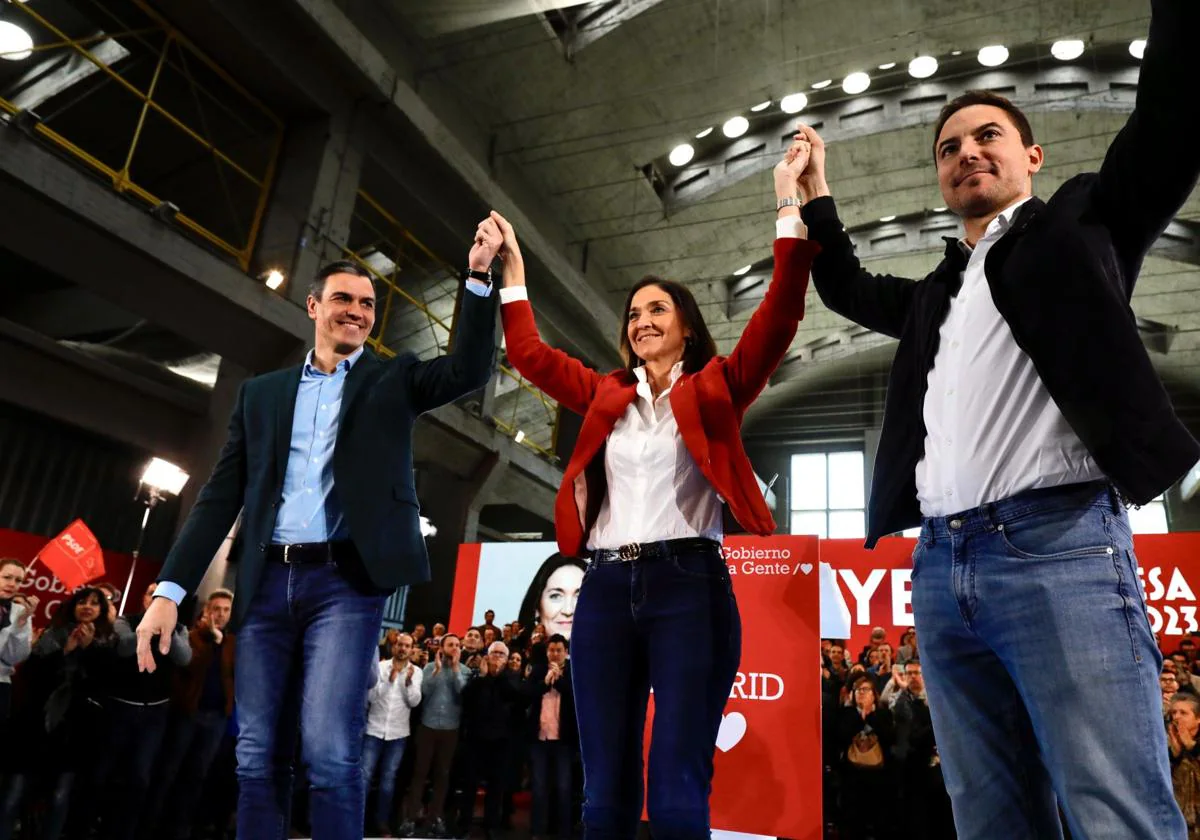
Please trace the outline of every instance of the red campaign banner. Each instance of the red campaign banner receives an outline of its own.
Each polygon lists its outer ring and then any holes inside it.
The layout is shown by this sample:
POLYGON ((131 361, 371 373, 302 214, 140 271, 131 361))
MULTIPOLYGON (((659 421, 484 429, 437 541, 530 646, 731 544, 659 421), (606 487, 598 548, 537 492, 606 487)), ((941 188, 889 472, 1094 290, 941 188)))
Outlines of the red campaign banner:
POLYGON ((57 577, 67 589, 72 591, 95 579, 102 577, 105 571, 103 552, 96 537, 81 519, 76 519, 39 552, 37 559, 57 577))
MULTIPOLYGON (((911 598, 911 557, 916 540, 903 538, 881 539, 875 551, 866 550, 860 540, 821 540, 821 559, 833 568, 841 593, 850 612, 852 632, 847 647, 848 659, 856 659, 868 642, 873 626, 883 627, 891 644, 896 647, 904 630, 913 625, 911 598)), ((1138 535, 1133 538, 1140 580, 1152 629, 1159 637, 1161 648, 1168 653, 1175 652, 1183 635, 1200 632, 1200 612, 1196 594, 1200 585, 1200 532, 1179 532, 1170 534, 1138 535)))
MULTIPOLYGON (((73 589, 69 589, 39 560, 28 572, 21 592, 37 596, 40 602, 34 621, 36 627, 43 627, 73 589)), ((0 557, 11 557, 20 561, 27 567, 47 544, 47 536, 0 528, 0 557)), ((157 577, 161 564, 143 557, 138 560, 125 613, 141 611, 141 594, 157 577)), ((132 555, 103 550, 104 573, 95 583, 105 580, 124 592, 133 559, 132 555)))
MULTIPOLYGON (((820 622, 818 540, 814 537, 778 536, 767 538, 730 537, 723 546, 743 624, 742 658, 719 733, 711 804, 713 829, 803 840, 819 840, 822 831, 820 677, 817 661, 820 622)), ((526 627, 539 620, 569 638, 574 606, 582 579, 582 566, 561 559, 552 543, 492 543, 460 546, 449 627, 460 634, 471 626, 481 624, 485 610, 494 610, 500 625, 518 617, 526 627), (558 594, 553 602, 542 597, 552 587, 558 594)), ((645 741, 649 745, 653 719, 653 702, 651 698, 645 741)))

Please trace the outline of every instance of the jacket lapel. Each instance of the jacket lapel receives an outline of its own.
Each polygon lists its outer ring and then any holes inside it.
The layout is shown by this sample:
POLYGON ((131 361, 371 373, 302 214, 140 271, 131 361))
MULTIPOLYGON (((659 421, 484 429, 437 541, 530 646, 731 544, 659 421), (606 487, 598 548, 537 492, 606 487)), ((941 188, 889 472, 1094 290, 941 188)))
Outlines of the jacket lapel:
POLYGON ((274 397, 276 409, 275 450, 276 488, 282 487, 288 461, 297 395, 301 377, 303 373, 303 366, 285 371, 279 376, 274 397))
POLYGON ((340 440, 346 427, 346 420, 349 410, 356 399, 362 391, 363 386, 369 377, 369 371, 379 364, 378 358, 369 348, 365 348, 362 355, 348 372, 343 391, 339 412, 338 438, 340 440))

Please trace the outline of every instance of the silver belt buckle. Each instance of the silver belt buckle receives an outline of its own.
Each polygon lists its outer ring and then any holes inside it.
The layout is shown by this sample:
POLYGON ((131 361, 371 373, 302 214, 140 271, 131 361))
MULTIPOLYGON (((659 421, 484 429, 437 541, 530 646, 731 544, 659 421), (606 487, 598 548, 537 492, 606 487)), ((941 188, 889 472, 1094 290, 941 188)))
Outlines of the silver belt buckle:
POLYGON ((282 562, 286 565, 290 564, 289 554, 291 546, 290 544, 285 544, 283 547, 283 560, 282 562))
POLYGON ((625 561, 630 561, 635 560, 641 555, 641 546, 637 543, 631 543, 619 547, 617 551, 620 560, 625 561))

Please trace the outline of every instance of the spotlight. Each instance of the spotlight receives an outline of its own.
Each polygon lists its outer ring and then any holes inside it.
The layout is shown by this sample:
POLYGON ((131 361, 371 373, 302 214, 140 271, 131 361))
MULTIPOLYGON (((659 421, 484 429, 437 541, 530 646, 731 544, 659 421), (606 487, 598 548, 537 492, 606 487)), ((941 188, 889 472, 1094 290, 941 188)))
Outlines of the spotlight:
POLYGON ((16 24, 5 21, 0 21, 0 58, 12 61, 18 61, 27 58, 32 54, 33 40, 30 34, 23 28, 16 24))
POLYGON ((1083 54, 1085 46, 1083 40, 1074 39, 1070 40, 1062 40, 1054 42, 1051 47, 1051 54, 1057 59, 1063 61, 1070 61, 1078 58, 1083 54))
POLYGON ((908 71, 911 76, 918 79, 923 79, 931 76, 938 70, 938 62, 935 57, 927 55, 922 55, 911 60, 908 65, 908 71))
POLYGON ((751 270, 752 266, 748 264, 734 271, 733 274, 735 276, 742 276, 746 274, 751 270))
POLYGON ((175 465, 160 458, 154 457, 145 467, 140 482, 154 493, 164 493, 174 495, 178 495, 189 478, 188 474, 175 465))
POLYGON ((994 67, 1003 64, 1009 58, 1009 51, 1004 45, 989 45, 980 49, 977 56, 979 63, 988 67, 994 67))
POLYGON ((1129 46, 1129 51, 1130 55, 1139 60, 1143 58, 1146 45, 1146 39, 1134 39, 1129 46))
POLYGON ((797 113, 802 110, 807 106, 807 95, 801 92, 786 95, 780 102, 780 107, 783 112, 789 114, 797 113))
POLYGON ((888 215, 880 218, 879 221, 882 223, 888 223, 893 221, 898 217, 894 215, 888 215))
POLYGON ((897 62, 893 61, 878 65, 878 70, 884 71, 892 69, 897 66, 897 62))
POLYGON ((770 100, 766 100, 755 105, 750 108, 751 112, 760 112, 768 108, 772 104, 770 100))
POLYGON ((744 117, 739 115, 731 118, 724 123, 722 127, 723 134, 728 138, 733 139, 741 136, 746 133, 749 127, 749 121, 744 117))
POLYGON ((845 77, 842 84, 842 88, 845 93, 852 95, 861 93, 868 89, 870 85, 870 78, 868 74, 864 72, 854 72, 845 77))
POLYGON ((832 79, 827 79, 812 84, 811 86, 813 89, 820 90, 829 87, 832 83, 832 79))
POLYGON ((933 208, 933 212, 938 213, 946 212, 947 208, 944 206, 940 206, 942 207, 937 207, 933 208))
POLYGON ((518 430, 514 437, 515 442, 519 444, 523 442, 526 436, 523 430, 518 430))
POLYGON ((279 269, 272 269, 264 275, 264 281, 267 288, 273 290, 278 290, 283 284, 285 280, 285 275, 279 269))
POLYGON ((712 126, 709 126, 704 129, 696 134, 695 137, 697 139, 702 139, 710 135, 714 130, 712 126))
POLYGON ((682 143, 673 148, 669 155, 669 160, 672 165, 678 167, 682 167, 691 161, 694 156, 694 149, 689 143, 682 143))

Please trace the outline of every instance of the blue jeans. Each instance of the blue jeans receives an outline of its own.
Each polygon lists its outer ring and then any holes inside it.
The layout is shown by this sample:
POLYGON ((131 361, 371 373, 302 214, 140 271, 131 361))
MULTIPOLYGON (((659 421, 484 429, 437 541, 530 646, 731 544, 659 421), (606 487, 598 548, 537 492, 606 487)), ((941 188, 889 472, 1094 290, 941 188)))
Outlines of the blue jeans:
POLYGON ((362 770, 365 784, 369 786, 382 757, 382 767, 377 798, 376 817, 376 828, 385 828, 389 825, 395 793, 397 775, 405 750, 407 738, 400 738, 388 741, 368 735, 362 751, 362 770))
POLYGON ((361 766, 367 692, 377 675, 377 649, 384 595, 358 591, 333 564, 287 565, 268 562, 237 638, 235 685, 239 732, 236 750, 239 787, 237 834, 239 840, 284 840, 288 837, 297 724, 311 791, 312 836, 316 840, 361 840, 365 805, 365 787, 361 766))
POLYGON ((656 708, 649 759, 647 809, 655 840, 699 840, 710 836, 708 803, 717 733, 740 659, 741 623, 727 568, 716 550, 621 563, 592 563, 586 572, 575 615, 571 644, 573 679, 584 773, 584 824, 586 840, 633 840, 638 830, 643 804, 643 733, 650 686, 654 687, 656 708))
POLYGON ((165 740, 156 782, 169 792, 166 796, 151 797, 142 819, 164 813, 163 832, 151 836, 174 838, 185 838, 190 836, 197 803, 228 726, 228 719, 223 710, 201 710, 191 715, 179 714, 172 718, 165 740))
POLYGON ((1062 838, 1057 808, 1060 803, 1074 840, 1184 840, 1187 828, 1173 797, 1158 678, 1163 660, 1153 638, 1141 593, 1127 515, 1107 486, 1096 483, 1028 492, 960 514, 925 520, 913 558, 913 606, 930 711, 960 840, 1062 838))
POLYGON ((571 744, 560 740, 546 741, 538 740, 530 745, 532 788, 532 835, 544 838, 548 833, 551 799, 553 798, 556 816, 556 833, 559 840, 569 840, 571 835, 573 802, 572 792, 573 749, 571 744))

